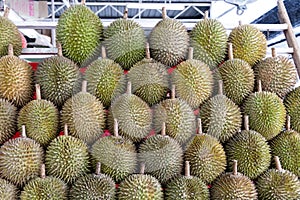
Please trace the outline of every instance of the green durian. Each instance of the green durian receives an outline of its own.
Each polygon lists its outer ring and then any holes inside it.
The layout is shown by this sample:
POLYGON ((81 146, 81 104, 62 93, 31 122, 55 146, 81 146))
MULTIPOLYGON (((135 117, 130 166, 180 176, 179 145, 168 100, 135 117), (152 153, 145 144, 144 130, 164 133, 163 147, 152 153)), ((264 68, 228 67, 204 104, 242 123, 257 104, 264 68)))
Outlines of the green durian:
POLYGON ((4 99, 1 99, 0 97, 0 145, 1 145, 14 135, 17 129, 17 107, 16 107, 10 102, 4 99))
POLYGON ((284 100, 284 105, 286 109, 287 113, 290 117, 291 122, 291 128, 299 133, 300 131, 300 119, 299 121, 300 115, 299 116, 300 110, 300 87, 297 87, 287 94, 284 100))
POLYGON ((12 184, 8 181, 4 179, 0 179, 0 199, 3 200, 17 200, 18 198, 18 188, 14 185, 12 184))

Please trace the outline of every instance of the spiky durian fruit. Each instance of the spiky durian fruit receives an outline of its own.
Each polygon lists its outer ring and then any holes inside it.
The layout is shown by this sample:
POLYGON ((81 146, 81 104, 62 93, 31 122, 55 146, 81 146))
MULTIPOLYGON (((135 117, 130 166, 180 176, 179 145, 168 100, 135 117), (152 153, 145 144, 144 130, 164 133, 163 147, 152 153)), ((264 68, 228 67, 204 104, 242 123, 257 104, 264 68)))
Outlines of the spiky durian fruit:
POLYGON ((0 199, 3 200, 17 200, 18 198, 18 190, 16 186, 12 184, 8 181, 4 179, 0 179, 0 199))
POLYGON ((43 161, 44 155, 43 149, 38 143, 31 139, 26 137, 25 126, 22 126, 22 137, 12 139, 6 142, 1 146, 0 151, 0 171, 1 177, 6 179, 18 186, 24 186, 29 180, 38 176, 40 171, 40 167, 43 161))
POLYGON ((215 137, 222 142, 226 141, 236 133, 241 127, 242 119, 240 108, 232 101, 224 95, 222 90, 223 88, 221 79, 219 82, 219 94, 211 98, 202 105, 200 109, 199 115, 202 121, 203 127, 204 132, 215 137))
POLYGON ((67 198, 67 185, 61 180, 57 178, 51 177, 46 177, 45 169, 45 165, 43 164, 42 163, 41 170, 41 177, 40 177, 33 179, 26 184, 21 193, 20 198, 22 200, 66 200, 67 198))
POLYGON ((0 33, 1 31, 0 40, 0 57, 4 56, 8 54, 8 47, 10 43, 13 46, 14 50, 14 54, 15 56, 19 56, 21 54, 22 46, 22 40, 19 31, 17 27, 13 22, 8 19, 8 14, 9 8, 6 8, 6 9, 3 16, 0 16, 0 33))
POLYGON ((245 116, 245 129, 240 133, 235 134, 231 139, 229 139, 225 145, 225 150, 227 158, 227 162, 230 169, 234 166, 232 160, 239 160, 238 171, 251 179, 255 179, 261 174, 268 169, 271 163, 271 158, 270 147, 265 138, 260 134, 255 131, 249 130, 248 116, 245 116))
POLYGON ((215 73, 219 74, 217 75, 218 79, 223 81, 224 90, 224 94, 229 98, 235 103, 239 106, 247 96, 253 91, 254 87, 254 72, 250 65, 245 61, 240 59, 233 59, 232 45, 230 42, 228 45, 228 50, 229 60, 225 61, 218 69, 215 73))
POLYGON ((183 100, 179 98, 175 98, 175 84, 172 87, 171 95, 172 95, 171 99, 164 100, 154 107, 153 121, 153 125, 156 133, 160 132, 162 128, 162 124, 165 123, 166 127, 166 134, 175 139, 179 144, 183 144, 189 140, 196 129, 195 117, 192 108, 183 100))
POLYGON ((89 171, 90 164, 88 148, 87 146, 82 140, 68 135, 67 126, 66 124, 64 130, 64 135, 56 138, 51 142, 47 148, 45 158, 45 163, 46 169, 48 174, 52 176, 60 179, 69 184, 74 183, 79 177, 88 173, 89 171))
POLYGON ((180 63, 173 72, 171 80, 172 84, 176 86, 176 92, 177 96, 185 101, 194 109, 198 107, 206 100, 210 97, 212 92, 213 86, 213 79, 212 74, 209 68, 206 64, 201 61, 193 59, 193 48, 189 48, 189 56, 188 60, 180 63))
POLYGON ((300 199, 300 182, 297 176, 289 171, 285 170, 282 169, 280 164, 279 159, 276 155, 275 157, 276 167, 278 169, 271 169, 266 172, 257 179, 256 184, 257 189, 258 193, 258 198, 262 200, 272 200, 276 199, 285 200, 295 200, 300 199))
POLYGON ((8 140, 8 139, 14 135, 17 129, 17 108, 10 102, 4 99, 1 99, 0 97, 0 144, 2 144, 8 140))
POLYGON ((94 96, 86 91, 87 83, 86 81, 83 81, 82 86, 82 91, 76 94, 66 101, 61 111, 61 127, 64 127, 65 124, 67 124, 69 128, 69 134, 84 141, 88 146, 92 146, 93 143, 100 137, 103 132, 104 127, 105 123, 105 115, 102 103, 94 96))
POLYGON ((131 82, 128 82, 127 92, 116 99, 112 104, 109 111, 108 122, 109 128, 113 133, 114 123, 113 118, 118 119, 119 129, 120 135, 133 141, 134 142, 138 142, 147 136, 148 136, 151 130, 152 120, 152 113, 150 107, 142 99, 135 95, 131 93, 131 82))
POLYGON ((152 136, 146 140, 140 145, 139 150, 139 154, 138 154, 140 162, 145 163, 146 169, 146 174, 150 174, 159 180, 163 184, 167 183, 171 179, 177 176, 181 173, 183 157, 183 151, 181 147, 177 141, 170 137, 166 135, 165 128, 165 123, 163 123, 162 134, 158 135, 152 136))
POLYGON ((146 176, 144 173, 145 169, 145 165, 141 163, 141 167, 140 174, 135 174, 131 175, 125 179, 125 180, 120 183, 118 193, 118 199, 121 200, 126 200, 130 199, 135 200, 163 200, 163 194, 162 190, 161 185, 157 179, 152 176, 147 174, 146 176))
POLYGON ((119 136, 118 129, 118 121, 114 118, 114 136, 110 136, 101 138, 96 141, 92 147, 91 154, 94 161, 101 163, 101 171, 106 174, 113 178, 117 182, 119 182, 129 175, 135 172, 136 167, 137 163, 137 155, 136 151, 135 146, 131 140, 119 136))
POLYGON ((190 162, 191 170, 191 175, 199 178, 206 183, 210 183, 225 170, 226 166, 226 159, 225 152, 221 143, 215 138, 209 135, 202 133, 201 119, 198 119, 198 133, 194 137, 188 144, 186 148, 184 156, 186 160, 190 162))
POLYGON ((291 128, 296 131, 299 132, 300 132, 300 119, 299 121, 300 115, 300 87, 297 87, 286 95, 286 98, 284 99, 284 103, 287 113, 291 118, 291 128))
POLYGON ((244 60, 250 64, 252 66, 254 65, 265 57, 266 53, 267 45, 267 41, 265 35, 258 29, 254 26, 252 25, 246 24, 244 25, 240 25, 232 30, 229 36, 229 42, 233 44, 233 54, 234 58, 236 58, 244 60))
POLYGON ((248 177, 243 175, 243 174, 237 172, 237 160, 233 161, 234 165, 232 173, 225 173, 220 176, 212 183, 212 188, 211 186, 210 191, 211 199, 214 200, 256 200, 257 198, 257 192, 254 184, 248 177))
POLYGON ((126 88, 126 82, 124 73, 120 65, 116 63, 112 60, 106 58, 106 53, 104 47, 102 47, 102 59, 96 60, 90 64, 85 72, 85 79, 89 83, 87 88, 88 92, 96 96, 103 104, 106 108, 110 106, 112 101, 117 97, 124 93, 126 88))
MULTIPOLYGON (((56 28, 56 32, 57 40, 61 43, 63 50, 63 55, 76 63, 80 66, 84 65, 87 60, 94 56, 97 52, 99 48, 103 32, 103 26, 101 21, 99 17, 87 7, 84 5, 75 5, 68 8, 60 17, 56 28)), ((83 3, 86 1, 82 1, 83 3)))
POLYGON ((136 63, 144 58, 145 54, 145 50, 144 45, 145 47, 146 37, 144 31, 140 25, 136 22, 132 20, 127 20, 127 9, 124 14, 123 19, 118 19, 114 21, 108 26, 104 32, 104 45, 106 46, 107 50, 108 57, 112 59, 121 65, 123 69, 128 70, 136 63))
POLYGON ((58 43, 58 56, 53 56, 49 58, 44 59, 38 66, 36 73, 35 72, 36 83, 40 85, 42 95, 45 99, 50 101, 54 103, 60 109, 67 99, 68 99, 74 94, 80 91, 80 81, 79 81, 81 77, 79 69, 76 64, 72 61, 62 56, 61 46, 58 43))
POLYGON ((191 46, 194 48, 194 58, 203 62, 207 64, 212 71, 219 66, 218 65, 225 57, 226 49, 226 45, 228 37, 226 33, 226 30, 222 23, 215 19, 208 19, 207 13, 206 11, 204 19, 198 22, 194 27, 190 33, 191 46))
POLYGON ((32 139, 33 139, 45 147, 56 137, 58 133, 59 117, 59 113, 57 109, 52 102, 45 100, 41 99, 40 87, 37 83, 36 88, 36 95, 37 99, 32 101, 27 104, 20 110, 18 118, 18 127, 20 132, 24 124, 27 130, 27 136, 32 139))
POLYGON ((190 175, 190 170, 189 161, 185 161, 185 174, 183 177, 179 177, 171 181, 166 185, 165 194, 165 199, 168 200, 209 200, 209 191, 207 186, 206 185, 200 178, 196 177, 190 175))
POLYGON ((258 132, 268 140, 270 140, 280 133, 283 127, 285 120, 286 115, 286 111, 283 103, 281 99, 274 93, 262 91, 260 81, 259 82, 259 88, 258 92, 253 93, 245 99, 244 106, 243 104, 244 110, 244 114, 249 116, 249 125, 250 129, 258 132))
POLYGON ((111 200, 115 199, 115 182, 108 176, 104 174, 101 174, 101 164, 97 163, 96 173, 94 174, 90 174, 80 177, 72 186, 70 190, 70 193, 69 198, 73 200, 94 200, 99 199, 111 200))
POLYGON ((9 45, 8 50, 9 48, 8 55, 4 56, 0 58, 0 81, 1 85, 0 90, 0 98, 6 99, 11 102, 18 107, 21 107, 28 103, 32 98, 33 94, 33 71, 31 66, 25 61, 13 55, 14 51, 12 45, 9 45))
POLYGON ((160 62, 170 67, 176 65, 184 59, 188 49, 189 37, 185 26, 178 20, 172 19, 166 17, 166 11, 164 7, 162 10, 162 15, 163 19, 155 25, 150 34, 149 38, 151 57, 160 62))
POLYGON ((127 76, 129 81, 132 83, 132 89, 133 93, 139 97, 151 106, 158 103, 166 97, 168 91, 169 85, 169 77, 166 66, 161 63, 157 62, 153 59, 150 58, 149 44, 147 42, 146 53, 147 57, 134 65, 130 70, 127 76))
POLYGON ((286 130, 281 132, 280 134, 270 141, 271 152, 273 156, 279 156, 281 161, 281 165, 282 165, 284 169, 288 170, 298 176, 300 176, 300 160, 298 159, 300 156, 300 135, 299 133, 295 131, 290 129, 290 116, 288 116, 287 119, 287 125, 286 130))
POLYGON ((257 80, 261 80, 262 88, 265 91, 276 93, 279 97, 283 98, 288 92, 292 90, 296 83, 297 79, 297 72, 295 67, 293 63, 287 57, 283 56, 276 56, 275 48, 272 48, 272 57, 269 57, 265 59, 258 63, 255 67, 255 75, 257 80))

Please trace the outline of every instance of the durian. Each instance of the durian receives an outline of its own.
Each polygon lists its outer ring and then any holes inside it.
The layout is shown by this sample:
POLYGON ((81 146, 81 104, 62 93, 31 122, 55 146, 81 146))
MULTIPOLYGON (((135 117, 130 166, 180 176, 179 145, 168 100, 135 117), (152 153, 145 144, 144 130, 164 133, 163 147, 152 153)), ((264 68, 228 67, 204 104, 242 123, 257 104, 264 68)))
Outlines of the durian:
POLYGON ((38 176, 40 171, 40 167, 43 161, 44 155, 43 149, 38 143, 31 139, 26 137, 25 126, 22 126, 22 136, 18 138, 12 139, 6 142, 1 146, 0 151, 0 172, 1 178, 3 178, 18 186, 24 186, 29 180, 38 176))
POLYGON ((114 21, 105 29, 104 34, 104 45, 106 46, 108 57, 113 60, 117 63, 121 65, 123 69, 128 70, 136 63, 144 58, 145 54, 145 50, 144 45, 145 47, 146 37, 144 31, 140 25, 136 22, 132 20, 127 20, 128 14, 126 9, 123 17, 114 21))
POLYGON ((287 94, 284 100, 284 103, 287 113, 291 118, 291 128, 299 133, 300 131, 300 110, 300 87, 298 87, 296 88, 287 94))
POLYGON ((17 200, 18 198, 18 190, 16 186, 12 184, 8 181, 4 179, 0 179, 0 199, 3 200, 17 200))
POLYGON ((235 159, 233 162, 233 172, 225 173, 220 176, 213 182, 211 187, 210 190, 211 200, 257 200, 257 192, 254 183, 246 176, 240 173, 238 173, 237 166, 237 162, 235 159))
POLYGON ((202 103, 208 99, 211 95, 213 87, 213 79, 212 74, 207 64, 199 60, 193 59, 193 48, 189 48, 189 56, 188 60, 180 63, 175 69, 172 73, 172 77, 171 80, 172 84, 176 86, 176 93, 178 97, 185 101, 194 109, 198 108, 202 103))
POLYGON ((4 99, 1 99, 0 97, 0 145, 1 145, 14 135, 17 129, 17 108, 10 102, 4 99))
POLYGON ((163 19, 157 23, 150 33, 149 38, 151 57, 165 65, 170 67, 174 66, 183 61, 187 52, 189 43, 189 37, 185 26, 179 21, 175 19, 171 19, 166 17, 166 10, 164 6, 162 10, 162 15, 163 19))
POLYGON ((59 117, 59 113, 57 109, 52 102, 46 100, 42 100, 41 97, 40 86, 36 83, 36 100, 31 101, 22 108, 19 113, 18 120, 18 127, 20 132, 22 125, 25 125, 27 130, 27 136, 32 139, 36 141, 45 147, 56 137, 58 133, 59 117))
POLYGON ((297 176, 289 171, 281 169, 281 163, 280 165, 279 157, 275 156, 276 168, 277 169, 271 169, 266 172, 257 179, 256 184, 257 189, 258 193, 258 198, 262 200, 273 200, 277 199, 284 200, 295 200, 300 199, 300 182, 297 176))

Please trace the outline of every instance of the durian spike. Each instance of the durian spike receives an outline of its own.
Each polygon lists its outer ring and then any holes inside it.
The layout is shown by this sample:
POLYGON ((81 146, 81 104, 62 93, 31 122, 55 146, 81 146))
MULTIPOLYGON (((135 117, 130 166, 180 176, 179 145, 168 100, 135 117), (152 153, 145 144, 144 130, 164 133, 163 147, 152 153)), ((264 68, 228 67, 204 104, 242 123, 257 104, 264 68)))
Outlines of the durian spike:
POLYGON ((98 175, 102 174, 101 173, 101 164, 102 163, 98 162, 97 163, 95 174, 98 175))
POLYGON ((190 177, 190 165, 189 161, 185 161, 185 175, 186 177, 190 177))
POLYGON ((244 117, 244 127, 246 131, 249 131, 249 117, 250 116, 246 115, 244 117))
POLYGON ((6 8, 3 15, 4 18, 8 18, 10 10, 9 6, 8 8, 7 6, 6 8))
POLYGON ((237 165, 237 160, 233 160, 233 175, 237 175, 238 174, 237 165))
POLYGON ((85 5, 87 3, 85 2, 87 1, 83 0, 81 2, 82 5, 85 5))
POLYGON ((204 19, 209 19, 209 11, 207 9, 204 13, 204 19))
POLYGON ((290 121, 291 119, 289 115, 287 115, 286 124, 286 130, 289 131, 291 130, 291 125, 290 121))
POLYGON ((198 133, 196 134, 203 134, 202 127, 202 125, 201 118, 199 118, 197 119, 198 125, 197 123, 198 127, 198 133))
POLYGON ((193 59, 193 47, 189 47, 188 52, 188 58, 189 60, 193 59))
POLYGON ((58 52, 58 54, 57 52, 58 56, 63 56, 61 43, 57 42, 56 44, 58 52))
POLYGON ((123 19, 128 19, 128 9, 126 5, 126 7, 123 15, 123 19))
POLYGON ((13 46, 14 45, 10 44, 8 46, 8 54, 9 56, 13 56, 14 54, 13 46))
POLYGON ((146 58, 149 59, 151 58, 150 53, 150 49, 148 41, 146 44, 146 58))
POLYGON ((282 167, 278 156, 276 156, 274 157, 276 168, 278 171, 282 171, 282 167))
POLYGON ((163 121, 162 126, 161 135, 164 136, 166 136, 166 123, 164 122, 163 121))
POLYGON ((167 17, 166 7, 162 7, 162 19, 166 19, 167 17))
POLYGON ((81 92, 82 92, 86 93, 87 91, 87 81, 85 80, 82 81, 82 85, 81 92))
POLYGON ((37 100, 41 100, 41 94, 40 85, 39 84, 35 84, 36 94, 36 98, 37 100))
POLYGON ((119 133, 117 132, 119 132, 118 127, 118 123, 117 119, 114 119, 114 135, 115 137, 119 137, 119 133))
POLYGON ((45 179, 46 178, 45 165, 46 164, 42 164, 41 167, 40 171, 41 169, 40 174, 42 179, 45 179))
POLYGON ((172 85, 171 92, 171 99, 175 99, 176 97, 176 90, 174 89, 176 89, 175 85, 172 85))
POLYGON ((276 50, 273 46, 271 49, 272 53, 272 57, 275 58, 276 56, 276 50))
POLYGON ((220 80, 218 82, 218 90, 219 88, 218 93, 219 95, 223 95, 223 82, 224 81, 220 80))
POLYGON ((67 136, 68 136, 68 125, 66 123, 64 126, 64 135, 67 136))
POLYGON ((258 80, 258 92, 262 92, 262 85, 261 80, 258 80))
POLYGON ((106 59, 107 58, 106 51, 105 47, 103 45, 101 48, 101 53, 102 59, 106 59))
POLYGON ((26 138, 27 137, 26 134, 26 130, 25 125, 22 125, 22 129, 21 136, 22 138, 26 138))
POLYGON ((140 174, 142 174, 142 176, 145 172, 145 163, 141 163, 140 168, 140 174))
POLYGON ((127 84, 127 89, 126 94, 130 94, 128 95, 132 94, 132 88, 131 83, 129 80, 127 84))
POLYGON ((228 54, 229 60, 233 60, 234 59, 233 56, 233 48, 232 43, 228 43, 228 54))

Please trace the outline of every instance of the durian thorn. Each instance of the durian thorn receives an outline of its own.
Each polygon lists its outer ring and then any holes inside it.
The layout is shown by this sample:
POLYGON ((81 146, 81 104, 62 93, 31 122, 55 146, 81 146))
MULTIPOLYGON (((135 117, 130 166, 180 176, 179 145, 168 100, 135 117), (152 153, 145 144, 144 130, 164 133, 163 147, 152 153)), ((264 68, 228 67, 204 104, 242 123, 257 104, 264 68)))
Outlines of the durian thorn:
POLYGON ((101 48, 101 53, 102 59, 106 59, 107 58, 106 51, 105 47, 103 45, 101 48))
POLYGON ((81 2, 82 5, 85 5, 87 3, 85 2, 87 1, 83 0, 81 2))
POLYGON ((13 46, 14 45, 10 44, 8 46, 8 54, 9 56, 13 56, 14 54, 13 46))
POLYGON ((237 175, 238 172, 237 167, 237 160, 233 160, 233 175, 237 175))
POLYGON ((278 156, 274 156, 274 157, 276 168, 278 171, 282 171, 282 168, 279 157, 278 156))
POLYGON ((146 58, 149 59, 151 58, 150 53, 150 49, 148 41, 146 44, 146 58))
POLYGON ((40 170, 40 174, 42 179, 45 179, 46 177, 45 164, 42 164, 40 170))
POLYGON ((190 165, 189 161, 185 161, 185 175, 186 177, 190 177, 191 176, 190 173, 190 165))
POLYGON ((193 47, 189 47, 188 52, 188 59, 193 59, 193 47))
POLYGON ((3 15, 4 18, 8 18, 10 10, 9 6, 8 8, 7 6, 6 8, 3 15))
POLYGON ((145 172, 145 163, 142 162, 140 165, 140 174, 144 174, 145 172))
POLYGON ((246 115, 244 117, 244 127, 246 131, 249 131, 249 117, 250 116, 246 115))
POLYGON ((162 126, 161 135, 164 136, 166 136, 166 123, 164 122, 163 121, 162 126))
POLYGON ((199 118, 197 119, 198 125, 198 134, 203 134, 202 129, 202 125, 201 118, 199 118))
POLYGON ((27 137, 26 134, 26 130, 25 125, 22 125, 22 129, 21 136, 22 138, 26 138, 27 137))
POLYGON ((118 127, 118 120, 116 119, 114 119, 114 135, 115 137, 119 137, 119 133, 117 132, 119 132, 118 127))
POLYGON ((171 99, 175 99, 176 97, 176 89, 175 85, 172 85, 171 92, 171 99))
POLYGON ((123 19, 128 19, 128 9, 126 5, 126 7, 123 15, 123 19))
POLYGON ((287 115, 286 124, 286 130, 289 131, 291 130, 291 125, 290 121, 291 119, 289 115, 287 115))
POLYGON ((204 18, 205 20, 209 19, 209 11, 207 9, 204 13, 204 18))
POLYGON ((233 56, 233 47, 232 43, 228 43, 228 54, 229 60, 233 60, 234 59, 233 56))
POLYGON ((126 94, 130 94, 128 95, 132 94, 131 88, 132 90, 131 83, 129 80, 127 84, 127 89, 126 94))
POLYGON ((275 58, 276 56, 276 50, 273 46, 271 49, 272 53, 272 57, 275 58))
POLYGON ((59 42, 56 43, 56 44, 58 52, 57 55, 59 56, 63 56, 61 43, 59 42))
POLYGON ((218 82, 218 90, 219 88, 218 93, 219 95, 223 95, 223 82, 224 81, 220 80, 218 82))
POLYGON ((242 21, 240 19, 238 23, 239 23, 239 27, 240 26, 242 25, 242 21))
POLYGON ((102 174, 101 173, 101 164, 102 163, 98 162, 97 163, 95 174, 98 175, 102 174))
POLYGON ((262 92, 262 85, 261 80, 258 80, 258 92, 262 92))
POLYGON ((166 19, 167 17, 166 7, 162 7, 162 19, 166 19))
POLYGON ((66 124, 64 124, 64 135, 67 136, 68 136, 68 125, 66 124))
POLYGON ((41 100, 41 94, 40 85, 39 84, 35 84, 36 94, 36 98, 37 100, 41 100))
POLYGON ((82 92, 86 93, 87 91, 87 81, 85 80, 82 81, 82 85, 81 92, 82 92))

